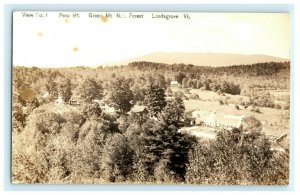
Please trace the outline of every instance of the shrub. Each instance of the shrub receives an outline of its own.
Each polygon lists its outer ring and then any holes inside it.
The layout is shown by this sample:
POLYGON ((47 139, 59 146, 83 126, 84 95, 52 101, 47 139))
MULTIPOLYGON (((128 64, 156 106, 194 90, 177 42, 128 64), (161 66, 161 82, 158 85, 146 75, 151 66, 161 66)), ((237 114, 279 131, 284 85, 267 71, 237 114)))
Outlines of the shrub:
POLYGON ((251 107, 250 111, 258 113, 261 113, 259 108, 254 106, 252 107, 251 107))
POLYGON ((177 91, 174 93, 174 97, 178 97, 184 99, 185 98, 185 94, 181 91, 177 91))
POLYGON ((250 98, 250 103, 255 106, 266 107, 274 108, 275 106, 273 98, 269 93, 264 93, 266 94, 261 94, 251 97, 250 98))
POLYGON ((262 123, 257 119, 253 116, 248 116, 243 118, 241 123, 241 127, 244 132, 261 132, 262 128, 262 123))
POLYGON ((171 88, 167 88, 166 92, 167 96, 173 96, 173 92, 171 88))
POLYGON ((195 93, 193 93, 190 95, 190 99, 199 99, 199 95, 195 93))
POLYGON ((275 104, 274 108, 277 109, 281 109, 281 105, 277 104, 275 104))

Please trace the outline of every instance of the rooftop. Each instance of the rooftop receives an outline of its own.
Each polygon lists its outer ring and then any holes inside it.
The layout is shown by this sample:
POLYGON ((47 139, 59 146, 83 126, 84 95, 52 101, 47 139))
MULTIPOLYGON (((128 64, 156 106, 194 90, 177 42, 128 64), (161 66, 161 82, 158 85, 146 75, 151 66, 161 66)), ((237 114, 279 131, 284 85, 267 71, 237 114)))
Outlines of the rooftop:
POLYGON ((146 106, 134 105, 134 106, 131 110, 131 112, 134 112, 136 113, 143 112, 146 108, 147 110, 146 106))

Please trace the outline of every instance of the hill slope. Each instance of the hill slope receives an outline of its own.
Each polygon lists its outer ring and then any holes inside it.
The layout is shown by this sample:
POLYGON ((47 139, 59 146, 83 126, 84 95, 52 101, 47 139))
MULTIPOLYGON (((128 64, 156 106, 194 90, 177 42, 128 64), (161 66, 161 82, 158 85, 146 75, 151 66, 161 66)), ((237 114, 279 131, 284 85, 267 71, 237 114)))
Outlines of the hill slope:
POLYGON ((268 62, 282 62, 290 60, 288 59, 271 56, 258 54, 252 55, 232 54, 224 53, 185 53, 177 52, 173 53, 159 52, 154 52, 156 53, 151 53, 147 55, 133 58, 115 63, 113 65, 126 65, 131 62, 138 61, 144 61, 160 63, 173 64, 177 63, 178 64, 182 63, 187 64, 191 64, 196 65, 217 67, 222 66, 240 65, 245 64, 250 64, 268 62))

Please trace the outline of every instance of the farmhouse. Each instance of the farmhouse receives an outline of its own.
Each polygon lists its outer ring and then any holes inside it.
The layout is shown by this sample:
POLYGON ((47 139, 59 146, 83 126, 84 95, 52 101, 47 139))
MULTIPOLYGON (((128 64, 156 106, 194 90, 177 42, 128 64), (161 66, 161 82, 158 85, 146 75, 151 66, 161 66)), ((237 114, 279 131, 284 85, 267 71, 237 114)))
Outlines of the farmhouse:
POLYGON ((232 128, 234 127, 239 128, 244 117, 242 114, 242 116, 238 115, 231 115, 223 113, 219 113, 206 111, 201 111, 197 110, 192 112, 192 116, 191 125, 202 125, 212 127, 232 128))
POLYGON ((99 100, 95 99, 91 101, 97 103, 98 103, 102 111, 108 113, 116 113, 117 110, 113 107, 108 105, 109 104, 106 104, 103 100, 99 100))
POLYGON ((75 106, 79 106, 80 104, 77 100, 73 99, 72 98, 69 102, 70 105, 75 106))
POLYGON ((81 104, 75 99, 71 99, 69 102, 70 105, 77 106, 81 104))
POLYGON ((78 96, 71 96, 73 97, 69 100, 69 104, 73 106, 79 106, 80 104, 79 100, 78 102, 79 98, 78 96))

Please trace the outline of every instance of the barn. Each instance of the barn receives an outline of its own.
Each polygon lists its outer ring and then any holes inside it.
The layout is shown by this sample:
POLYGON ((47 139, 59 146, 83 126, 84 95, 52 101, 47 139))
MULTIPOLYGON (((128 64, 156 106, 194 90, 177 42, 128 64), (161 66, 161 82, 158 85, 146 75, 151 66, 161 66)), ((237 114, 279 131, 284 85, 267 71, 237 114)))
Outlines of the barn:
POLYGON ((208 111, 204 111, 196 110, 192 112, 192 116, 191 125, 200 125, 212 127, 232 128, 234 127, 239 128, 244 117, 243 115, 233 115, 222 113, 218 113, 214 111, 212 112, 208 111))

